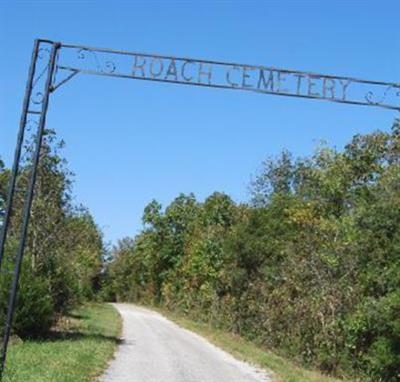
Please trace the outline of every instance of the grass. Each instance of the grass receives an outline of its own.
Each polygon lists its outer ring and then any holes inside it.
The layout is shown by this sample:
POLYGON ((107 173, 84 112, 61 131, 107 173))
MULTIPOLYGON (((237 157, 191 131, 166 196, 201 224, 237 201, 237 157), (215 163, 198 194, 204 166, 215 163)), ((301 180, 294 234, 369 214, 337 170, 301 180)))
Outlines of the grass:
POLYGON ((316 371, 308 370, 300 367, 292 362, 277 355, 272 352, 262 348, 251 342, 231 333, 218 329, 214 328, 207 324, 194 321, 181 314, 163 309, 155 308, 161 313, 181 326, 198 334, 206 338, 211 342, 236 357, 236 358, 272 371, 273 375, 272 377, 274 382, 336 382, 343 381, 322 374, 316 371))
POLYGON ((113 355, 117 345, 121 327, 121 320, 118 313, 111 305, 99 304, 89 304, 75 310, 68 316, 63 318, 57 327, 47 339, 28 341, 12 344, 9 349, 6 372, 4 378, 4 382, 79 382, 93 381, 96 376, 100 375, 113 355))
MULTIPOLYGON (((54 332, 46 339, 38 341, 27 341, 10 345, 7 366, 4 382, 88 382, 92 381, 103 372, 109 359, 113 356, 121 329, 121 320, 118 313, 111 305, 101 304, 90 304, 76 310, 62 320, 54 332)), ((163 309, 155 308, 161 313, 181 326, 200 334, 214 344, 232 354, 237 358, 273 371, 273 382, 339 382, 339 380, 323 375, 315 371, 307 370, 295 364, 236 335, 214 328, 207 324, 194 321, 181 314, 163 309)))

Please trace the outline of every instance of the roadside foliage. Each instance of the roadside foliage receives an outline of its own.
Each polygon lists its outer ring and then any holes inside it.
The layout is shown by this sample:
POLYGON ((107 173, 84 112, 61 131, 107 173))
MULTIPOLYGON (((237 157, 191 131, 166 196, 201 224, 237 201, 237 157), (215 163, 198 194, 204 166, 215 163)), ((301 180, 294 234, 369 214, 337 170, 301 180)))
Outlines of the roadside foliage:
POLYGON ((235 204, 227 194, 216 192, 200 203, 192 194, 179 196, 165 209, 155 200, 144 208, 142 233, 133 238, 122 239, 115 249, 102 280, 102 297, 111 300, 158 304, 239 334, 298 362, 334 375, 364 380, 394 382, 400 379, 400 121, 396 121, 390 131, 356 136, 340 151, 324 146, 318 147, 311 157, 295 159, 286 151, 278 158, 267 159, 251 185, 252 199, 248 204, 235 204))
MULTIPOLYGON (((22 269, 14 325, 15 334, 24 337, 34 337, 46 335, 59 316, 80 302, 93 298, 97 279, 102 269, 103 245, 102 234, 87 209, 82 206, 74 206, 72 198, 72 174, 67 168, 66 163, 61 154, 64 143, 58 140, 54 131, 47 130, 42 149, 34 200, 32 208, 28 239, 22 269)), ((12 217, 8 237, 3 270, 12 271, 13 259, 15 255, 22 211, 24 193, 18 192, 16 196, 14 213, 12 217)), ((3 273, 0 279, 0 320, 4 323, 7 305, 11 274, 3 273)), ((0 160, 0 223, 3 215, 10 172, 0 160)), ((29 160, 26 160, 16 184, 18 189, 26 189, 29 170, 29 160)), ((26 149, 28 157, 33 153, 29 143, 26 149)))

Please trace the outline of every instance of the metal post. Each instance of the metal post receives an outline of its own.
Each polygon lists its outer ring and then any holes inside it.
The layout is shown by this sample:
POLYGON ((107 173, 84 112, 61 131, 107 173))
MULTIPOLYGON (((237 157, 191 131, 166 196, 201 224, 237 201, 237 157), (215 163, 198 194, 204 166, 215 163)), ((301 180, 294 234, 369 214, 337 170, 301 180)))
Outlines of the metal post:
POLYGON ((52 81, 56 63, 57 52, 60 46, 60 43, 53 43, 50 54, 47 77, 44 90, 41 114, 38 126, 38 131, 36 139, 36 145, 34 155, 32 161, 32 167, 29 182, 28 190, 26 196, 23 214, 23 218, 19 245, 17 250, 16 261, 9 300, 5 330, 3 341, 0 363, 0 379, 4 370, 9 339, 14 312, 19 279, 27 235, 30 215, 39 161, 47 112, 52 81))
POLYGON ((14 199, 15 186, 18 174, 22 148, 24 137, 28 111, 32 90, 35 71, 39 48, 39 41, 35 40, 29 71, 28 78, 20 123, 13 165, 9 186, 6 207, 5 216, 0 236, 0 269, 1 271, 2 262, 4 255, 6 238, 11 217, 14 199))

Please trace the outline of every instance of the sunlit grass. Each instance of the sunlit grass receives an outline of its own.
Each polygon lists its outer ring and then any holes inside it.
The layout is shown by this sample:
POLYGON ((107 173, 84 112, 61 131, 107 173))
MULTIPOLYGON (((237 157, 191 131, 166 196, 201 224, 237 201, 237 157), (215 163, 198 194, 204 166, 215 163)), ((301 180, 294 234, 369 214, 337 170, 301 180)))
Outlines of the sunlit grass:
POLYGON ((121 320, 118 313, 111 305, 99 304, 90 304, 76 310, 62 320, 58 328, 47 339, 21 342, 10 346, 6 372, 3 380, 7 382, 79 382, 93 381, 96 376, 100 375, 107 365, 108 360, 112 358, 118 342, 118 338, 121 328, 121 320))

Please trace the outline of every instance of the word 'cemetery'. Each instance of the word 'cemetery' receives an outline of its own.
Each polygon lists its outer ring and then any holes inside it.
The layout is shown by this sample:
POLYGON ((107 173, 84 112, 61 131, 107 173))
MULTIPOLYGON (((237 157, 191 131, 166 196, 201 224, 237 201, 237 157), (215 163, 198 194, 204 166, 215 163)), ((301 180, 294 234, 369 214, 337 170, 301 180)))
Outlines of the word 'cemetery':
POLYGON ((158 57, 135 55, 133 60, 132 75, 137 78, 210 86, 235 88, 273 94, 290 95, 313 98, 321 98, 333 100, 346 101, 347 91, 352 81, 348 79, 333 78, 329 76, 320 76, 299 72, 235 64, 230 65, 173 58, 169 59, 158 57))

